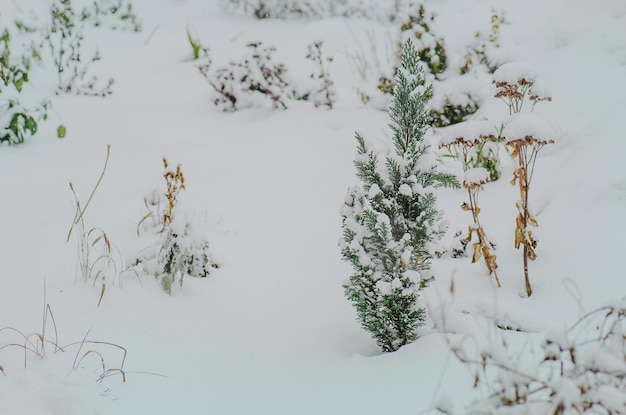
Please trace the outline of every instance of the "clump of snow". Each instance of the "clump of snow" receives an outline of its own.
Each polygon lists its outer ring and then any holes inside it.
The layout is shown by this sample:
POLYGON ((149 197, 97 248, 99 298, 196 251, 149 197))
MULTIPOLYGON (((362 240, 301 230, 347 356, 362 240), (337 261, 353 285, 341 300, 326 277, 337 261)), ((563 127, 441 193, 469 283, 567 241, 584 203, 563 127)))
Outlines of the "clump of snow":
POLYGON ((464 175, 463 184, 466 187, 470 187, 479 186, 486 183, 490 181, 490 176, 488 170, 482 167, 478 167, 476 168, 472 168, 467 170, 464 175))
POLYGON ((401 185, 400 186, 398 190, 401 195, 409 197, 413 196, 413 192, 411 188, 408 184, 405 183, 401 185))
POLYGON ((496 139, 498 135, 498 128, 492 123, 485 120, 479 121, 468 121, 440 129, 438 132, 440 136, 439 146, 443 147, 462 142, 468 144, 472 144, 483 138, 496 139))
POLYGON ((518 140, 533 140, 540 143, 546 143, 553 142, 557 137, 553 127, 544 119, 533 114, 527 113, 519 113, 511 116, 505 124, 504 132, 504 136, 507 142, 510 142, 518 140))
POLYGON ((491 89, 488 75, 481 73, 472 73, 466 75, 449 78, 433 84, 433 96, 426 106, 430 109, 442 109, 445 105, 464 106, 475 104, 479 106, 491 95, 491 89))
POLYGON ((552 94, 551 88, 548 86, 546 81, 542 78, 537 78, 534 82, 529 93, 529 98, 532 100, 551 100, 552 94))
POLYGON ((499 67, 493 75, 493 80, 497 83, 505 83, 513 85, 518 84, 519 80, 524 80, 527 82, 534 82, 538 78, 538 74, 536 70, 533 66, 526 63, 516 62, 509 62, 499 67))

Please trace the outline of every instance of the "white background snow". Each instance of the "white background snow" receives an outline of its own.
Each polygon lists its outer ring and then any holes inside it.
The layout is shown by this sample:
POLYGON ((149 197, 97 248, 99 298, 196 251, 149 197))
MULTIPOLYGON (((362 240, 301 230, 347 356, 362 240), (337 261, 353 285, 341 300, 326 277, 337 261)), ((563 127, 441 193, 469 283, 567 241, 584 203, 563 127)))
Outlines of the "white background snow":
MULTIPOLYGON (((502 288, 498 290, 482 263, 470 264, 469 258, 433 260, 431 272, 437 278, 421 296, 430 316, 417 342, 384 356, 356 321, 354 309, 344 297, 341 283, 352 271, 339 255, 340 209, 347 187, 357 183, 352 162, 356 152, 355 130, 382 146, 389 136, 387 113, 362 105, 354 89, 358 79, 349 56, 360 48, 369 53, 368 35, 383 44, 387 35, 396 33, 394 25, 358 19, 264 21, 226 14, 215 0, 136 0, 133 4, 144 26, 141 33, 89 30, 89 43, 98 47, 103 59, 93 68, 102 78, 115 77, 114 94, 106 99, 54 95, 54 75, 49 64, 33 71, 30 93, 53 97, 54 112, 39 134, 19 146, 0 145, 0 327, 12 327, 28 334, 42 331, 42 311, 46 302, 52 307, 60 346, 88 339, 115 343, 127 349, 126 382, 114 374, 97 384, 100 368, 95 352, 73 369, 79 345, 58 353, 48 344, 43 360, 27 352, 16 346, 0 349, 0 413, 9 415, 162 414, 417 414, 427 411, 446 395, 459 408, 477 396, 471 374, 449 353, 446 334, 487 339, 497 331, 495 323, 521 329, 525 333, 504 333, 524 343, 540 332, 566 327, 584 312, 625 295, 624 234, 626 227, 626 177, 623 115, 626 111, 626 5, 621 1, 546 0, 541 1, 433 0, 426 4, 438 14, 438 29, 457 54, 477 30, 488 31, 492 6, 506 11, 501 46, 512 59, 531 65, 550 87, 554 101, 540 104, 534 110, 558 131, 560 140, 540 153, 530 198, 540 226, 533 234, 539 240, 538 259, 530 264, 534 295, 525 299, 520 252, 512 248, 517 190, 508 183, 513 164, 503 153, 503 178, 481 192, 481 221, 496 246, 502 288), (108 170, 85 218, 87 225, 103 228, 128 265, 150 242, 134 233, 143 214, 143 197, 163 185, 161 156, 182 167, 188 183, 179 207, 211 243, 211 251, 220 266, 208 279, 188 279, 168 297, 152 277, 126 274, 111 281, 99 308, 100 285, 76 277, 76 245, 64 242, 74 214, 70 180, 84 201, 100 173, 108 144, 112 145, 108 170), (259 40, 276 47, 275 59, 285 64, 295 83, 306 82, 314 66, 304 58, 310 42, 324 40, 324 52, 336 58, 329 69, 337 88, 336 110, 324 110, 306 102, 292 102, 288 110, 251 109, 222 114, 212 103, 212 90, 194 66, 185 28, 193 27, 218 67, 243 55, 246 42, 259 40), (55 128, 60 121, 69 128, 66 139, 56 139, 55 128)), ((438 203, 453 230, 467 228, 472 217, 458 207, 465 197, 464 190, 439 190, 438 203)), ((6 1, 0 7, 4 22, 30 11, 44 16, 49 4, 45 0, 6 1)), ((121 365, 120 351, 105 345, 83 345, 103 354, 108 369, 121 365)), ((494 98, 484 104, 481 114, 505 115, 506 107, 494 98)), ((0 332, 0 346, 24 340, 7 330, 0 332)), ((49 319, 46 337, 54 336, 49 319)))

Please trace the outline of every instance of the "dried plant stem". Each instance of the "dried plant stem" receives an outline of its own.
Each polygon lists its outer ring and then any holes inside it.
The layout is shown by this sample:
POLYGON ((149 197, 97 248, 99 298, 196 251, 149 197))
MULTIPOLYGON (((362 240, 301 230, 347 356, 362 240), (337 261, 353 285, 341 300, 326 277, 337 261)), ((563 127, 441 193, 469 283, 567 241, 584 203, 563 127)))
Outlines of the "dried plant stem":
POLYGON ((518 250, 523 244, 523 263, 526 292, 528 296, 532 296, 532 289, 529 277, 529 269, 528 260, 536 260, 536 254, 534 250, 538 244, 532 235, 532 231, 528 230, 529 226, 537 227, 539 225, 534 217, 530 212, 529 205, 529 192, 537 156, 544 144, 535 140, 531 141, 524 141, 518 140, 513 143, 514 149, 513 154, 517 156, 518 167, 511 182, 513 185, 517 182, 520 193, 520 202, 518 202, 518 216, 516 221, 515 242, 515 246, 518 250))
POLYGON ((81 209, 79 200, 74 190, 72 183, 70 181, 70 188, 72 191, 76 200, 77 209, 75 218, 69 231, 66 241, 69 241, 74 226, 83 220, 84 213, 88 207, 91 201, 103 178, 107 168, 110 155, 110 144, 107 144, 107 153, 104 165, 101 173, 86 203, 83 209, 81 209))
MULTIPOLYGON (((475 233, 479 241, 473 244, 473 250, 472 263, 477 262, 482 257, 489 272, 489 275, 493 274, 498 288, 502 287, 496 270, 497 268, 496 256, 491 253, 489 241, 479 219, 480 209, 478 205, 478 198, 483 185, 487 183, 490 179, 486 178, 478 182, 471 182, 463 181, 463 187, 467 189, 468 194, 469 204, 465 202, 460 206, 462 210, 472 212, 473 226, 469 226, 468 235, 466 239, 467 243, 471 242, 472 236, 475 233)), ((466 173, 473 168, 473 159, 470 154, 471 148, 476 148, 476 153, 480 154, 487 140, 495 140, 496 136, 480 136, 469 141, 463 137, 459 137, 453 142, 440 146, 440 148, 446 148, 453 157, 458 159, 461 154, 462 169, 466 173)))
MULTIPOLYGON (((493 274, 498 288, 502 287, 496 270, 497 269, 496 256, 491 253, 488 240, 485 232, 480 222, 479 216, 480 210, 478 206, 478 198, 481 188, 480 186, 475 186, 473 187, 467 187, 469 202, 469 210, 471 211, 475 227, 469 227, 468 242, 471 240, 472 234, 474 231, 478 238, 478 242, 474 246, 474 251, 472 259, 472 262, 477 262, 481 255, 483 258, 490 275, 493 274)), ((465 209, 465 205, 462 205, 462 209, 465 209)))

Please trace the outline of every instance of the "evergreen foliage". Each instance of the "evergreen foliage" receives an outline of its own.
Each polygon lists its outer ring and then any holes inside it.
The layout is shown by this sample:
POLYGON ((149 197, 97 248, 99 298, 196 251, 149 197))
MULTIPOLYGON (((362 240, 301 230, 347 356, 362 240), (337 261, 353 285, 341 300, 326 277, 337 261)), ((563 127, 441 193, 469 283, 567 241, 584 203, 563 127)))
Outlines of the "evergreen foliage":
POLYGON ((417 327, 423 324, 426 312, 418 306, 418 294, 428 281, 424 274, 428 269, 431 256, 429 243, 441 237, 444 231, 440 221, 442 215, 436 208, 436 199, 432 192, 434 185, 459 186, 454 176, 440 173, 424 156, 429 148, 424 142, 424 134, 429 126, 425 108, 432 89, 424 86, 424 76, 418 52, 409 39, 403 50, 401 66, 397 72, 390 112, 394 151, 382 155, 371 150, 363 137, 356 133, 358 155, 355 161, 358 176, 364 184, 349 189, 341 212, 343 221, 342 257, 353 265, 354 273, 344 285, 346 296, 355 305, 361 325, 372 334, 378 345, 386 352, 393 351, 417 338, 417 327))

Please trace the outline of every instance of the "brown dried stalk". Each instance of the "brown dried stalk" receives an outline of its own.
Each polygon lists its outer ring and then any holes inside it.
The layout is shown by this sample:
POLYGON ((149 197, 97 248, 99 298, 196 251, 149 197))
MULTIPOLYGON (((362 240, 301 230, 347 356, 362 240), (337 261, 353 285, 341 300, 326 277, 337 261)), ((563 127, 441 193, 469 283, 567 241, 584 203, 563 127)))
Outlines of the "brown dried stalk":
MULTIPOLYGON (((472 215, 474 226, 469 226, 466 241, 469 243, 472 239, 474 232, 479 240, 473 246, 472 264, 476 262, 482 257, 489 272, 489 275, 493 274, 498 287, 502 287, 496 271, 497 267, 496 256, 491 253, 489 241, 479 219, 480 209, 478 205, 478 197, 483 185, 487 183, 487 178, 485 181, 475 182, 469 182, 464 179, 463 186, 468 192, 469 204, 465 202, 461 205, 461 209, 465 211, 470 211, 472 215)), ((462 156, 462 165, 465 173, 472 167, 469 153, 472 147, 478 147, 478 151, 482 151, 482 148, 488 140, 494 140, 498 139, 492 134, 482 134, 473 139, 468 139, 462 136, 457 137, 454 141, 441 145, 440 148, 446 148, 453 155, 458 156, 459 151, 462 156)))
POLYGON ((547 140, 537 139, 532 136, 524 136, 526 137, 510 139, 505 144, 513 148, 512 157, 515 157, 518 166, 514 172, 514 176, 510 183, 513 185, 518 184, 520 193, 521 200, 515 204, 519 212, 516 218, 515 239, 514 243, 517 250, 523 245, 523 260, 525 284, 526 291, 528 296, 532 295, 532 288, 529 280, 528 261, 530 260, 534 261, 537 256, 535 250, 538 242, 533 238, 532 231, 528 229, 529 226, 538 227, 537 221, 531 213, 529 209, 529 192, 538 152, 542 149, 544 145, 555 142, 552 140, 547 140))
POLYGON ((165 195, 168 202, 167 210, 163 215, 163 231, 168 223, 171 223, 173 219, 173 210, 177 202, 177 197, 180 191, 186 188, 185 185, 185 179, 181 169, 181 165, 180 164, 173 170, 168 169, 169 165, 167 159, 163 156, 163 162, 165 171, 163 176, 166 182, 166 191, 165 195))
MULTIPOLYGON (((511 185, 519 184, 520 200, 516 205, 518 212, 516 223, 514 245, 517 250, 523 245, 523 263, 526 292, 528 296, 532 295, 532 288, 529 280, 528 261, 535 260, 537 256, 535 250, 537 243, 528 227, 530 226, 537 227, 538 223, 529 210, 529 192, 538 152, 547 144, 554 143, 553 139, 548 139, 536 136, 539 134, 517 132, 505 140, 506 145, 512 148, 511 156, 516 160, 517 167, 514 171, 514 176, 511 181, 511 185)), ((496 98, 501 98, 507 105, 511 114, 516 114, 521 112, 524 102, 527 97, 533 104, 531 111, 538 102, 553 100, 548 96, 542 96, 531 89, 536 84, 534 79, 519 78, 516 84, 511 84, 507 82, 493 82, 498 89, 495 95, 496 98)))

